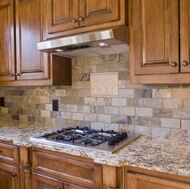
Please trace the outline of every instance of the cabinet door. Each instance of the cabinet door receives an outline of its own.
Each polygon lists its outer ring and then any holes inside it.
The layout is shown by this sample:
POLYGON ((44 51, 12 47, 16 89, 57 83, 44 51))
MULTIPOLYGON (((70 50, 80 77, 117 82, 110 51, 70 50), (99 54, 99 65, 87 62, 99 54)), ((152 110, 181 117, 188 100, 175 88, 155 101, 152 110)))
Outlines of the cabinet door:
POLYGON ((126 189, 185 189, 190 188, 190 184, 187 184, 180 182, 170 180, 159 178, 154 177, 145 175, 137 174, 127 173, 127 184, 126 189))
POLYGON ((46 18, 45 22, 46 28, 46 34, 48 39, 48 35, 52 35, 52 37, 55 33, 62 32, 73 29, 78 28, 79 24, 78 23, 78 10, 79 5, 78 0, 45 0, 46 8, 45 12, 46 12, 45 16, 46 18))
POLYGON ((63 181, 61 181, 57 179, 52 178, 41 174, 35 173, 33 173, 32 176, 32 189, 64 189, 64 186, 63 181))
POLYGON ((74 184, 68 183, 64 183, 64 189, 90 189, 82 186, 79 186, 74 184))
POLYGON ((131 35, 131 46, 132 58, 134 73, 135 75, 144 74, 152 74, 175 73, 179 73, 179 31, 178 0, 141 0, 132 0, 132 25, 133 27, 131 35))
POLYGON ((180 31, 181 39, 180 37, 181 43, 180 42, 181 55, 180 60, 181 68, 180 72, 190 72, 190 1, 188 0, 181 0, 180 3, 180 31))
POLYGON ((14 5, 13 0, 3 0, 1 1, 0 2, 0 18, 1 22, 0 27, 0 81, 8 81, 15 80, 15 77, 11 74, 14 74, 15 70, 15 56, 14 51, 15 53, 14 44, 14 19, 14 5))
POLYGON ((88 0, 80 0, 80 13, 79 18, 81 18, 80 25, 80 27, 87 26, 96 25, 113 21, 116 21, 120 19, 120 11, 122 11, 123 10, 119 10, 120 6, 120 0, 92 0, 94 1, 88 0))
POLYGON ((17 71, 16 69, 17 76, 17 80, 38 79, 48 79, 49 77, 49 56, 45 53, 41 53, 37 48, 37 42, 41 41, 42 39, 42 33, 43 27, 42 29, 43 11, 43 1, 39 0, 16 0, 16 41, 17 39, 16 48, 16 55, 17 71))
POLYGON ((19 172, 17 167, 12 166, 2 163, 0 163, 0 189, 16 189, 20 188, 19 185, 19 176, 18 174, 19 172))

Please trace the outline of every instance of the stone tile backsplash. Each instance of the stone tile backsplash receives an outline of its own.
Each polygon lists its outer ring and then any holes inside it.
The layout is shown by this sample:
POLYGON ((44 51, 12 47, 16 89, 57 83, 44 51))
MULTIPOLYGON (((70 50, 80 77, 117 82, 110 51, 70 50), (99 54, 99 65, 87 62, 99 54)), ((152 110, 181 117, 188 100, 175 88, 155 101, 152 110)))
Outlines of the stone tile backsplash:
MULTIPOLYGON (((51 124, 57 125, 58 128, 65 126, 82 125, 98 129, 112 129, 122 131, 136 132, 145 135, 168 137, 172 135, 181 129, 190 131, 190 85, 147 85, 131 84, 129 78, 129 53, 122 55, 114 55, 98 57, 92 57, 73 59, 72 61, 73 81, 72 86, 68 87, 61 86, 53 87, 20 87, 0 88, 0 97, 5 97, 5 107, 0 107, 0 119, 51 124), (118 73, 118 96, 90 96, 90 73, 111 73, 118 73), (52 99, 59 99, 59 111, 52 111, 52 99)), ((96 85, 101 85, 100 80, 96 85)))

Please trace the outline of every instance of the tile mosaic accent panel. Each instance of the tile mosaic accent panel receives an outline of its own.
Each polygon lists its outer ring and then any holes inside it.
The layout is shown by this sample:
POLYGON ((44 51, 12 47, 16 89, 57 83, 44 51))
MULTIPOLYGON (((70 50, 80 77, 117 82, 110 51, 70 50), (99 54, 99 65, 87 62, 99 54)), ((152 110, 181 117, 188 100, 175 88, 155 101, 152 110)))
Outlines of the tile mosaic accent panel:
POLYGON ((91 96, 97 96, 101 97, 108 96, 118 96, 118 73, 91 73, 90 78, 90 92, 91 96))

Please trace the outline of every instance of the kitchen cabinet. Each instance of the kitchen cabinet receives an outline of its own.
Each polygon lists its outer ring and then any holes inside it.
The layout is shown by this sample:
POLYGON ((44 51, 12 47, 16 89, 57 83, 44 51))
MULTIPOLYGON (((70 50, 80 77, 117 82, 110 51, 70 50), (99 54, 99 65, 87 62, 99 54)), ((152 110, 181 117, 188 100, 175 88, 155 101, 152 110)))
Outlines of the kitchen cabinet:
POLYGON ((71 74, 69 76, 68 73, 71 73, 71 61, 69 59, 52 57, 49 54, 38 51, 37 47, 37 43, 43 39, 43 27, 42 23, 44 19, 44 14, 43 10, 44 2, 39 0, 4 0, 0 2, 0 17, 1 21, 0 32, 0 59, 1 57, 0 66, 0 86, 20 86, 53 85, 71 85, 71 74), (57 63, 52 64, 53 60, 57 63), (56 73, 54 72, 56 69, 56 73))
POLYGON ((95 163, 92 159, 66 154, 60 152, 56 152, 48 150, 36 148, 33 148, 32 153, 32 189, 57 188, 62 189, 60 188, 77 189, 96 189, 117 188, 122 185, 122 179, 123 169, 121 168, 104 165, 99 164, 95 163))
POLYGON ((127 173, 125 176, 125 178, 126 184, 125 189, 153 189, 151 188, 158 189, 185 189, 190 188, 190 185, 189 178, 185 177, 163 173, 161 173, 154 171, 150 171, 137 168, 128 168, 127 173))
POLYGON ((131 13, 131 17, 130 24, 132 27, 130 30, 130 48, 131 78, 132 83, 152 84, 159 83, 190 83, 190 52, 189 47, 190 43, 189 41, 190 27, 189 23, 190 17, 190 2, 187 0, 175 0, 171 1, 167 0, 163 0, 159 1, 155 0, 133 0, 130 7, 131 13))
POLYGON ((45 28, 44 33, 44 40, 55 37, 72 34, 76 33, 80 33, 94 30, 112 27, 123 25, 127 24, 127 0, 95 0, 91 1, 81 0, 46 0, 45 9, 45 20, 44 24, 45 28))
POLYGON ((30 178, 30 172, 31 174, 29 163, 29 149, 22 147, 19 148, 18 146, 14 145, 10 142, 0 141, 0 189, 18 189, 16 188, 23 189, 31 189, 30 184, 31 179, 30 178))

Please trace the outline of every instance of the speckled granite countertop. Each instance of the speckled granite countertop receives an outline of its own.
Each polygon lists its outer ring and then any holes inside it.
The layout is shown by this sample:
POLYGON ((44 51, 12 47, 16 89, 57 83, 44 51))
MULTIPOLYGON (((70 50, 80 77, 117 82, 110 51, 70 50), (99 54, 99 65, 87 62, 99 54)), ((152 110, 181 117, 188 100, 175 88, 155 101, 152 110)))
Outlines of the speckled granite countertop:
POLYGON ((147 136, 143 136, 139 137, 139 138, 115 153, 104 152, 82 148, 71 147, 65 146, 63 147, 53 146, 42 144, 31 144, 29 137, 57 129, 53 126, 37 125, 31 125, 24 123, 20 123, 6 122, 0 121, 0 140, 12 141, 14 145, 15 144, 21 146, 35 146, 41 148, 67 153, 78 156, 86 157, 94 159, 94 161, 102 164, 106 164, 114 166, 118 166, 127 165, 168 173, 176 174, 190 177, 190 135, 187 131, 183 130, 178 131, 173 133, 172 137, 168 139, 162 138, 152 138, 147 136))

